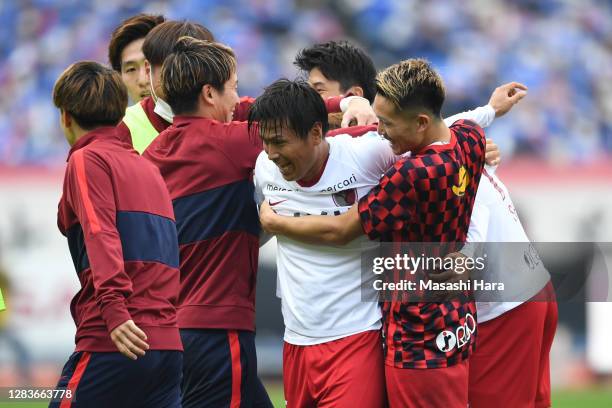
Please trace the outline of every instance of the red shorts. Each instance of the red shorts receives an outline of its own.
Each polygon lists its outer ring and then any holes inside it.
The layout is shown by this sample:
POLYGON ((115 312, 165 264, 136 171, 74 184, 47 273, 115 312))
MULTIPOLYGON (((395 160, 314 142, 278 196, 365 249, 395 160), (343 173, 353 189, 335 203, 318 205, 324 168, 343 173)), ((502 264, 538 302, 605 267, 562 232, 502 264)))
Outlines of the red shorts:
POLYGON ((283 353, 283 370, 285 399, 287 408, 317 407, 352 408, 384 408, 386 399, 385 391, 383 355, 380 331, 368 331, 330 342, 308 346, 301 346, 285 343, 283 353))
POLYGON ((556 329, 558 314, 552 286, 550 282, 535 298, 542 299, 552 299, 547 301, 529 301, 497 317, 478 326, 478 343, 475 351, 470 358, 469 387, 470 408, 542 408, 551 406, 549 354, 556 329))
POLYGON ((467 360, 453 366, 445 368, 417 369, 404 369, 386 365, 385 370, 387 394, 390 408, 466 408, 468 403, 468 383, 469 363, 467 360))

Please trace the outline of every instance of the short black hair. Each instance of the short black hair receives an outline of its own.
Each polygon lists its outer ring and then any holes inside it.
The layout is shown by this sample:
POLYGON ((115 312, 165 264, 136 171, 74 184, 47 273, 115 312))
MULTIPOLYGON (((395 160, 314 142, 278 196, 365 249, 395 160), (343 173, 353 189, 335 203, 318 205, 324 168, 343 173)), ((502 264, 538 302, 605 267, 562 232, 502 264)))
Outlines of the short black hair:
POLYGON ((323 135, 329 130, 328 116, 325 104, 322 98, 307 82, 300 80, 279 79, 264 89, 263 94, 257 98, 250 108, 248 116, 248 127, 251 132, 255 123, 271 126, 277 129, 285 125, 291 129, 302 139, 306 139, 310 130, 317 122, 321 123, 323 135))
POLYGON ((138 14, 125 20, 113 31, 109 45, 109 60, 114 70, 121 73, 121 55, 126 46, 135 41, 144 38, 156 26, 164 22, 165 18, 161 15, 138 14))
POLYGON ((330 80, 339 81, 343 93, 353 86, 359 86, 363 89, 365 98, 373 102, 376 92, 375 77, 376 79, 376 69, 372 60, 364 51, 346 41, 337 42, 335 41, 330 41, 325 43, 317 44, 311 47, 303 49, 296 56, 294 63, 299 69, 309 72, 314 68, 320 69, 323 75, 330 80))
POLYGON ((208 29, 200 24, 187 21, 166 21, 153 28, 146 36, 142 48, 143 54, 150 64, 154 66, 161 66, 166 58, 172 53, 179 38, 186 36, 192 37, 199 40, 214 41, 214 36, 208 29))

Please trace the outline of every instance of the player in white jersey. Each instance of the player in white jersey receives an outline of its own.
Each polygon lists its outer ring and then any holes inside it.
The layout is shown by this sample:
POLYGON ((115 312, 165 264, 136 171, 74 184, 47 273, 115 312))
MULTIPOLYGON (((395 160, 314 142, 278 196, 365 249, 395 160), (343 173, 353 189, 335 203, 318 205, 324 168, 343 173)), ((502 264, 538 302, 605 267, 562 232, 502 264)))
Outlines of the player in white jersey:
MULTIPOLYGON (((369 282, 362 282, 360 263, 362 250, 377 248, 378 244, 363 237, 344 246, 307 245, 279 235, 277 258, 279 291, 285 323, 284 372, 285 396, 288 407, 325 406, 382 407, 385 402, 383 361, 379 330, 381 316, 377 303, 377 294, 369 282)), ((283 80, 273 83, 255 102, 248 117, 252 125, 257 120, 265 150, 258 158, 255 170, 256 189, 279 214, 297 217, 312 214, 334 215, 345 212, 377 183, 382 173, 397 159, 387 142, 374 131, 367 132, 363 137, 353 138, 347 134, 325 139, 328 126, 326 113, 320 97, 305 83, 283 80)), ((482 126, 488 126, 495 116, 495 112, 489 105, 467 113, 460 117, 477 121, 482 126)), ((460 119, 459 114, 450 121, 460 119)))
POLYGON ((557 308, 549 275, 543 266, 535 248, 531 245, 520 221, 507 188, 489 167, 485 167, 479 185, 468 234, 468 241, 485 243, 482 250, 487 256, 487 268, 482 277, 487 282, 505 285, 490 293, 476 292, 476 300, 487 300, 477 302, 479 331, 477 351, 470 357, 469 378, 469 399, 471 408, 487 408, 493 406, 501 408, 522 407, 551 407, 549 355, 557 324, 557 308))

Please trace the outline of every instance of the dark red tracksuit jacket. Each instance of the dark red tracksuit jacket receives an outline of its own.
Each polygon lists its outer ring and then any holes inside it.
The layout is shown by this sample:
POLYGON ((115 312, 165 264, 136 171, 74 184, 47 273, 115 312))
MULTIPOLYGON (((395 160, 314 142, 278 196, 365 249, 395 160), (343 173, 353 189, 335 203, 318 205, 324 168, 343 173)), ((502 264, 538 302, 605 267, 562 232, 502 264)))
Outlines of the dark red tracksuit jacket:
POLYGON ((262 149, 261 139, 257 135, 249 136, 246 122, 222 123, 214 120, 197 117, 175 116, 173 125, 160 134, 143 153, 143 157, 149 160, 158 167, 168 187, 176 215, 180 254, 181 287, 179 298, 178 319, 180 328, 208 328, 246 330, 254 330, 255 311, 254 306, 259 244, 259 222, 254 197, 252 174, 256 159, 262 149))
POLYGON ((177 237, 173 211, 166 186, 157 169, 120 140, 115 127, 104 127, 92 131, 81 137, 70 150, 63 189, 58 211, 58 225, 61 232, 66 236, 81 288, 71 303, 71 312, 77 326, 76 351, 118 352, 110 337, 110 331, 131 318, 147 335, 151 350, 182 350, 176 315, 176 303, 180 282, 179 278, 177 237))
MULTIPOLYGON (((225 123, 200 117, 176 116, 173 125, 160 134, 142 154, 158 167, 168 187, 176 216, 180 253, 181 288, 179 298, 178 319, 180 328, 247 330, 255 331, 255 294, 258 259, 260 226, 255 202, 252 175, 256 160, 263 147, 259 134, 249 134, 246 121, 225 123)), ((341 96, 326 100, 328 112, 338 112, 341 96)), ((254 100, 242 98, 241 104, 245 109, 254 100)), ((237 116, 247 116, 247 108, 237 116)))

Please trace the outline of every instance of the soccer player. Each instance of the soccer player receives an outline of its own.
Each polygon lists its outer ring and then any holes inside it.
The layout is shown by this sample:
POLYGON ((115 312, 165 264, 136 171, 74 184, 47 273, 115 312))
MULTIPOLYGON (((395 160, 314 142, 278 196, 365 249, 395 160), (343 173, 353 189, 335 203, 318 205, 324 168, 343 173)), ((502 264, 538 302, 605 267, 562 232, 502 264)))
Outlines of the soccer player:
POLYGON ((53 101, 60 111, 60 124, 70 147, 62 195, 58 211, 58 227, 66 237, 81 287, 71 304, 71 312, 77 326, 76 349, 64 367, 57 388, 70 390, 72 398, 51 402, 50 407, 180 407, 180 385, 182 362, 182 348, 175 307, 180 283, 177 238, 173 210, 166 186, 157 169, 117 137, 116 126, 123 116, 128 100, 127 91, 118 73, 95 62, 79 62, 68 67, 57 80, 53 92, 53 101))
POLYGON ((213 34, 206 28, 199 24, 186 21, 167 21, 157 25, 147 34, 141 47, 145 58, 145 73, 147 82, 151 95, 146 97, 136 104, 129 107, 126 111, 123 120, 119 126, 119 133, 122 140, 130 141, 136 151, 142 153, 158 134, 172 124, 173 113, 170 107, 164 99, 163 89, 160 82, 161 68, 165 59, 172 51, 174 45, 181 36, 189 36, 203 40, 214 40, 213 34))
MULTIPOLYGON (((271 212, 271 203, 276 209, 292 211, 297 205, 294 191, 303 187, 288 188, 274 185, 280 178, 276 176, 265 178, 261 187, 270 201, 261 207, 262 225, 270 232, 287 236, 279 239, 279 244, 285 240, 290 244, 298 240, 318 244, 345 245, 365 232, 371 240, 403 242, 463 242, 467 234, 470 215, 484 159, 484 136, 481 128, 471 122, 458 120, 449 127, 440 119, 440 111, 444 98, 444 87, 438 74, 423 60, 407 60, 386 69, 377 78, 377 94, 374 107, 379 119, 379 132, 390 142, 393 153, 397 155, 412 152, 410 156, 403 157, 387 170, 376 187, 367 196, 351 189, 351 180, 359 180, 358 174, 326 188, 316 184, 311 186, 319 192, 330 191, 342 197, 343 208, 339 210, 326 209, 319 213, 338 216, 281 217, 271 212), (459 185, 460 170, 468 176, 460 192, 453 192, 451 185, 459 185), (423 202, 424 197, 438 197, 439 200, 423 202)), ((475 304, 464 294, 458 298, 442 303, 416 303, 386 302, 383 308, 386 351, 385 368, 387 396, 392 407, 463 407, 467 405, 468 358, 472 348, 471 340, 460 347, 442 351, 436 344, 436 337, 447 330, 453 331, 475 315, 475 304), (430 384, 444 383, 432 393, 430 384)), ((270 160, 277 164, 284 180, 292 180, 300 175, 300 159, 292 154, 290 149, 297 143, 286 128, 276 125, 269 134, 262 131, 270 160)), ((315 181, 331 182, 324 169, 316 174, 315 181)), ((316 214, 321 207, 303 205, 306 214, 316 214)), ((332 163, 333 154, 340 149, 329 147, 329 159, 324 156, 324 163, 332 163)), ((254 115, 266 130, 265 118, 254 115)), ((370 147, 372 157, 378 158, 380 152, 370 147)), ((285 303, 286 292, 283 288, 280 295, 285 303)), ((256 179, 260 184, 260 174, 256 169, 256 179)), ((304 348, 302 359, 308 353, 304 348)))
POLYGON ((109 56, 109 60, 113 69, 121 74, 122 79, 128 91, 128 95, 133 104, 150 95, 150 87, 145 68, 145 58, 142 50, 142 46, 146 35, 156 26, 164 22, 165 18, 160 15, 139 14, 123 21, 112 33, 108 52, 109 56))
MULTIPOLYGON (((493 406, 502 408, 521 407, 547 408, 551 406, 549 354, 557 326, 557 309, 550 277, 543 267, 535 248, 531 245, 519 219, 507 188, 491 169, 486 167, 480 182, 468 234, 468 242, 483 242, 488 266, 482 277, 485 281, 505 283, 504 291, 485 301, 477 302, 478 320, 478 347, 470 358, 469 377, 469 400, 471 408, 487 408, 493 406)), ((481 298, 477 292, 476 299, 481 298)))

